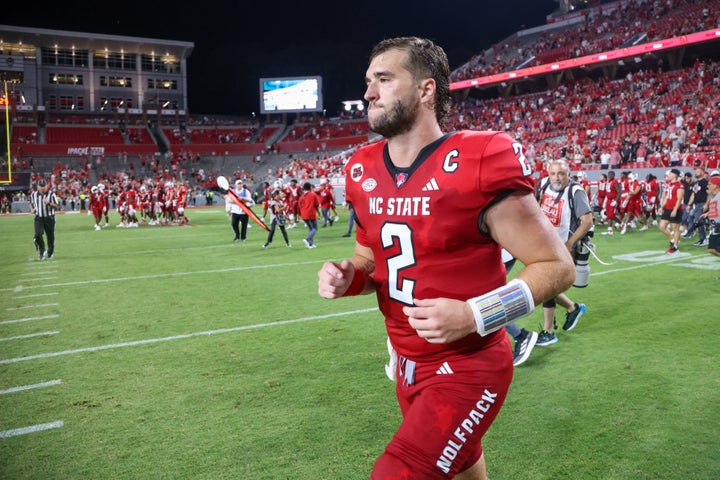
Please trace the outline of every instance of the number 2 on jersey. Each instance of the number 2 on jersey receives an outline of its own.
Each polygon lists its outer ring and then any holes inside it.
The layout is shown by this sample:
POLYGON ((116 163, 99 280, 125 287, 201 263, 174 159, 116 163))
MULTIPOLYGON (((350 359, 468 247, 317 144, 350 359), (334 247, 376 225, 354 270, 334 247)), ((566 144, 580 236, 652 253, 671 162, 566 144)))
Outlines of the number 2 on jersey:
POLYGON ((517 160, 518 160, 521 166, 522 172, 524 176, 528 176, 532 174, 532 166, 523 152, 522 145, 517 142, 513 142, 512 145, 514 152, 517 156, 517 160))
POLYGON ((399 274, 402 270, 415 265, 416 261, 414 253, 414 247, 412 239, 412 232, 407 224, 393 223, 389 222, 384 224, 381 230, 381 239, 383 248, 391 248, 395 243, 396 238, 399 249, 399 254, 387 258, 388 284, 390 298, 399 302, 409 305, 413 305, 413 294, 416 281, 411 279, 406 278, 400 281, 399 274))

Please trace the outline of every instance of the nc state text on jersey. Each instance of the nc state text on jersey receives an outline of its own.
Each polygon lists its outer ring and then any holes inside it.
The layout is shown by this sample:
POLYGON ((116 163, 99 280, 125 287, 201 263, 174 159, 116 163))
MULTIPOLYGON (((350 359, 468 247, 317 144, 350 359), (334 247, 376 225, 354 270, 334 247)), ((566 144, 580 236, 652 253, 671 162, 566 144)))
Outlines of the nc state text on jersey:
POLYGON ((386 199, 382 197, 369 197, 369 213, 379 215, 402 216, 406 217, 417 216, 430 216, 430 197, 391 197, 386 199))

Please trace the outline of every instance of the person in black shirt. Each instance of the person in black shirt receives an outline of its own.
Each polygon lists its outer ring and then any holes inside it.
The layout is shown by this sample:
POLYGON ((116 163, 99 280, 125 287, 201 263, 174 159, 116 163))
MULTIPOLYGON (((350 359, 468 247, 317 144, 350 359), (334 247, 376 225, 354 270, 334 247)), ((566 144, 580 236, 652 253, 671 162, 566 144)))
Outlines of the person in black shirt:
POLYGON ((692 184, 691 193, 689 204, 692 208, 692 213, 690 214, 689 225, 685 238, 692 238, 696 229, 699 235, 699 240, 692 246, 707 246, 708 243, 705 225, 701 218, 702 215, 707 212, 708 194, 708 180, 707 175, 703 167, 696 167, 695 170, 696 181, 692 184))
POLYGON ((57 197, 49 188, 47 181, 44 179, 40 179, 37 184, 37 189, 30 194, 30 205, 31 213, 35 214, 34 225, 34 240, 35 246, 38 252, 38 260, 48 259, 52 259, 54 254, 55 238, 55 210, 59 207, 57 197), (47 250, 45 243, 43 235, 47 236, 47 250))

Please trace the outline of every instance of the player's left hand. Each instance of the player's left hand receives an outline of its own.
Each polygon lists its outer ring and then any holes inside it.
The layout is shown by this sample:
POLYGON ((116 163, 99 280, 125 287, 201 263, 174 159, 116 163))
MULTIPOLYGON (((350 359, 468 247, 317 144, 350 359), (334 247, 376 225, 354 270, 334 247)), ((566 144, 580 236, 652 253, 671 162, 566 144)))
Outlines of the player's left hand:
POLYGON ((478 331, 470 305, 464 301, 445 298, 437 298, 433 299, 414 299, 415 307, 405 306, 402 311, 408 316, 409 323, 417 332, 420 337, 424 338, 430 343, 450 343, 460 339, 470 334, 478 331))

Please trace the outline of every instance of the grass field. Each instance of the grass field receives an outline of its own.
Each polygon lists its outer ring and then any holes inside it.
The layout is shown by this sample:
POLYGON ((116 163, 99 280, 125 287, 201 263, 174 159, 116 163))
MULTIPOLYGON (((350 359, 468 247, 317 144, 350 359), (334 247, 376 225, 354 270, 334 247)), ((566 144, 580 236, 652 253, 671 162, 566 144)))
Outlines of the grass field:
MULTIPOLYGON (((319 230, 314 251, 303 248, 304 227, 290 231, 293 248, 286 248, 279 234, 269 249, 261 249, 267 235, 257 226, 250 229, 248 242, 233 244, 229 223, 222 209, 189 209, 192 226, 92 230, 92 218, 82 214, 58 216, 55 260, 38 262, 32 244, 31 216, 0 216, 1 273, 0 278, 0 479, 364 479, 400 421, 393 385, 387 379, 384 325, 372 296, 327 301, 316 295, 316 273, 323 260, 345 258, 352 250, 352 239, 345 238, 347 212, 335 226, 319 230)), ((508 401, 484 440, 491 479, 720 479, 720 357, 714 349, 720 315, 720 261, 684 240, 679 255, 666 257, 664 236, 655 230, 596 238, 599 256, 613 265, 604 266, 593 260, 590 287, 570 290, 570 297, 589 306, 575 331, 559 333, 559 344, 535 349, 529 360, 516 370, 508 401)), ((540 308, 519 325, 538 331, 540 308)))

